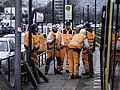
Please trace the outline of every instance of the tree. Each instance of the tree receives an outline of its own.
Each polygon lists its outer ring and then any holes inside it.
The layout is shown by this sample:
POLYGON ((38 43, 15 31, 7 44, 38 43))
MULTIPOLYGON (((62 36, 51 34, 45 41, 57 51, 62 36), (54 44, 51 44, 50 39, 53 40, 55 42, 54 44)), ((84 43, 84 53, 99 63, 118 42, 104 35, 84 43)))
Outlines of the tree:
POLYGON ((8 0, 10 1, 6 1, 3 3, 3 7, 8 7, 15 6, 15 0, 8 0))

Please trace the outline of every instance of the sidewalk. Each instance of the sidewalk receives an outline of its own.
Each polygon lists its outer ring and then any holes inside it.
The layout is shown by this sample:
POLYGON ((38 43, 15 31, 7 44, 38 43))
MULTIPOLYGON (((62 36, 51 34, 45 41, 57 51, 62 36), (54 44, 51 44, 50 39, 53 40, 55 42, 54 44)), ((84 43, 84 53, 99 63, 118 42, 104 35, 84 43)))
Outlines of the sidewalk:
MULTIPOLYGON (((70 79, 69 81, 68 76, 68 74, 64 72, 63 73, 62 75, 56 74, 55 76, 53 72, 54 72, 53 69, 53 65, 52 63, 49 71, 49 75, 48 73, 47 77, 49 80, 48 84, 47 82, 46 84, 41 78, 41 84, 39 84, 39 89, 36 90, 101 90, 100 87, 101 89, 100 84, 100 65, 99 67, 100 63, 99 65, 100 61, 99 56, 100 55, 99 50, 97 47, 96 50, 94 54, 94 68, 95 78, 90 79, 90 78, 87 77, 89 76, 82 76, 82 78, 80 79, 70 79)), ((34 90, 33 86, 32 85, 28 85, 25 89, 22 90, 34 90)), ((44 71, 44 66, 40 68, 43 73, 44 71)), ((80 68, 84 69, 83 68, 82 63, 80 68)), ((79 70, 82 71, 84 70, 79 70)))

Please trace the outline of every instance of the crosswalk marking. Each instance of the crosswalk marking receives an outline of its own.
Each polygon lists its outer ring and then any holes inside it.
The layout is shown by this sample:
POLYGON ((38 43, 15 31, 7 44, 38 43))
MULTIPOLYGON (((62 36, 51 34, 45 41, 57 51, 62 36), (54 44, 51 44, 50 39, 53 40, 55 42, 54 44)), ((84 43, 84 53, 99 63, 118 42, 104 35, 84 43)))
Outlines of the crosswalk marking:
POLYGON ((101 89, 101 85, 100 74, 100 68, 95 68, 94 72, 95 74, 95 76, 93 84, 93 90, 100 90, 101 89))
POLYGON ((94 89, 100 89, 102 87, 100 86, 93 86, 94 89))

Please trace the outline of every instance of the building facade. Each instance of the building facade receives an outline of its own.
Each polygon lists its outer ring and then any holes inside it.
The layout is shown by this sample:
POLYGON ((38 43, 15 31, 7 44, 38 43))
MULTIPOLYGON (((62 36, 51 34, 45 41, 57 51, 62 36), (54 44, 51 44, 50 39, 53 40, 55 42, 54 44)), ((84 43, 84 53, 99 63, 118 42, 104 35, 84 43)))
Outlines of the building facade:
POLYGON ((54 11, 55 9, 55 23, 59 23, 63 22, 63 12, 64 0, 54 0, 54 4, 55 8, 54 11))

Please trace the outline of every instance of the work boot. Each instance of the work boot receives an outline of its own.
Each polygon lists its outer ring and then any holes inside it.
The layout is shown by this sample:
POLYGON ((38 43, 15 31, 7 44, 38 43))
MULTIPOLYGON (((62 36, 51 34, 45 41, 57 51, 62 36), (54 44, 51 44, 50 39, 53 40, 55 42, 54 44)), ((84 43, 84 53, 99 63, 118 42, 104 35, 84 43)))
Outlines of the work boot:
POLYGON ((45 67, 45 75, 48 75, 49 66, 47 64, 45 67))
POLYGON ((69 70, 66 70, 66 73, 69 73, 69 70))
POLYGON ((59 70, 61 69, 55 69, 55 74, 61 74, 63 73, 59 70))
POLYGON ((69 75, 68 79, 74 79, 74 74, 70 75, 69 75))
POLYGON ((60 67, 60 71, 64 70, 63 69, 63 67, 60 67))
POLYGON ((76 79, 80 79, 82 77, 80 76, 76 75, 78 76, 74 75, 75 80, 76 79))
POLYGON ((83 73, 81 74, 83 75, 89 75, 89 73, 87 72, 83 73))
POLYGON ((94 78, 94 76, 95 75, 91 74, 90 73, 89 78, 94 78))

